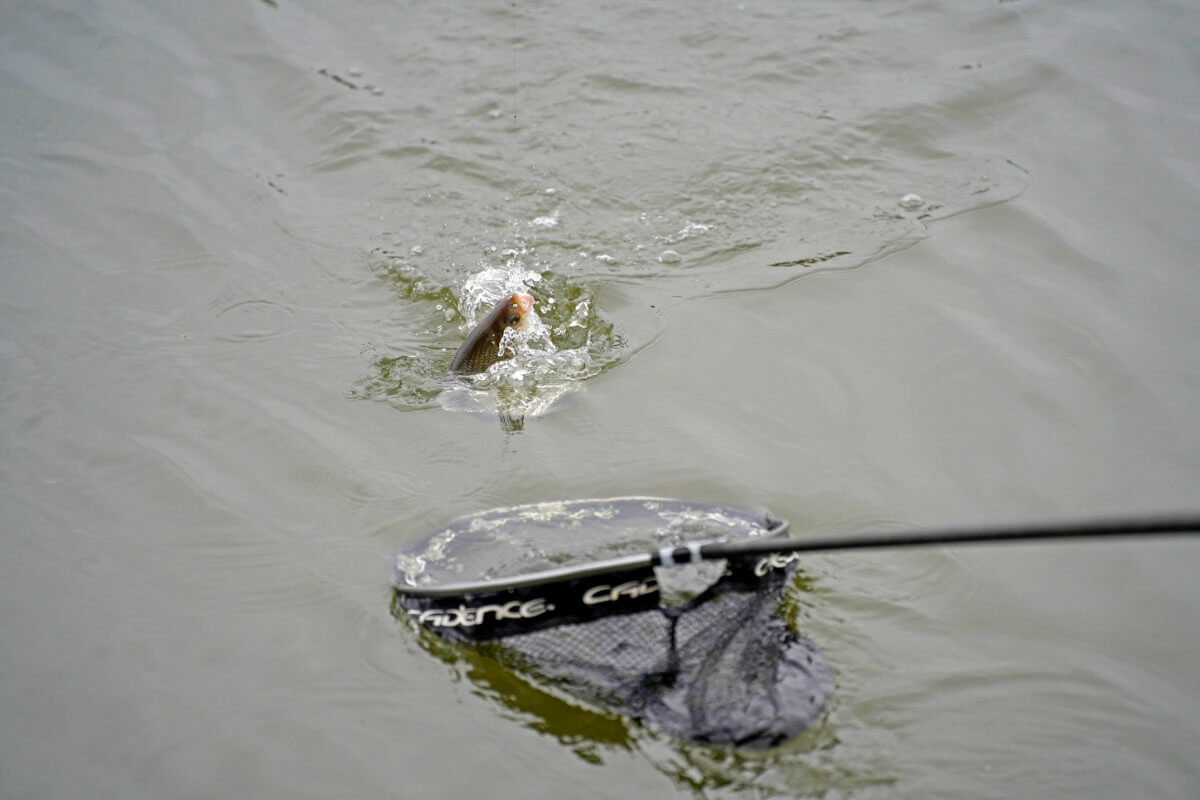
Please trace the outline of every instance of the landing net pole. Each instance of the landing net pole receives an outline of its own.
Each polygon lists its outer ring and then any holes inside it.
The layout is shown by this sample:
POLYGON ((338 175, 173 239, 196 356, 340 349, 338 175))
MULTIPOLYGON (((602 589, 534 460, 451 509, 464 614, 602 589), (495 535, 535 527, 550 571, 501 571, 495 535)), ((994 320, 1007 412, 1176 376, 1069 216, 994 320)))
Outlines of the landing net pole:
POLYGON ((903 547, 919 547, 1097 538, 1192 535, 1200 533, 1200 514, 1167 517, 1109 519, 1062 523, 1027 524, 1004 527, 978 528, 954 528, 930 531, 868 533, 852 536, 834 536, 779 539, 766 539, 737 543, 710 543, 699 548, 689 547, 670 548, 668 553, 661 551, 654 556, 655 565, 774 553, 822 552, 903 547))

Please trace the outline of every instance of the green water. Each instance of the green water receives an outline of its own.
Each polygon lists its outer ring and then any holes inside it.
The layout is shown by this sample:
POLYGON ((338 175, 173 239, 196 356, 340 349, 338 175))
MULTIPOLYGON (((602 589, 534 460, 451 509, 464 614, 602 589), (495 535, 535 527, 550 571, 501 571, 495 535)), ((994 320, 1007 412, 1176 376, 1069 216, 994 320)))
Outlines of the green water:
POLYGON ((558 498, 655 495, 770 509, 802 534, 1194 509, 1200 506, 1200 226, 1200 14, 1189 4, 938 3, 428 4, 244 2, 6 4, 0 18, 0 798, 238 797, 1193 798, 1200 786, 1199 545, 1184 541, 844 554, 806 558, 789 604, 797 627, 820 645, 837 674, 836 698, 822 723, 782 749, 752 756, 687 745, 526 684, 483 658, 429 643, 390 615, 388 583, 394 553, 454 517, 482 509, 558 498), (555 408, 515 425, 439 403, 441 371, 469 327, 462 289, 485 270, 526 270, 558 351, 579 351, 581 362, 530 380, 564 388, 555 408))

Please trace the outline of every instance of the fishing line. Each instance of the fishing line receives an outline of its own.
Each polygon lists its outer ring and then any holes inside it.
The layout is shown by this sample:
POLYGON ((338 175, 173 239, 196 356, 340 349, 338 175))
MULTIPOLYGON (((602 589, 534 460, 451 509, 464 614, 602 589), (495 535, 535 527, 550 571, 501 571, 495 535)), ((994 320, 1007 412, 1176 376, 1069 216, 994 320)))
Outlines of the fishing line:
POLYGON ((511 46, 513 65, 512 64, 513 90, 513 117, 512 132, 515 139, 517 128, 519 89, 519 79, 517 69, 517 2, 515 0, 511 3, 512 11, 512 46, 511 46))

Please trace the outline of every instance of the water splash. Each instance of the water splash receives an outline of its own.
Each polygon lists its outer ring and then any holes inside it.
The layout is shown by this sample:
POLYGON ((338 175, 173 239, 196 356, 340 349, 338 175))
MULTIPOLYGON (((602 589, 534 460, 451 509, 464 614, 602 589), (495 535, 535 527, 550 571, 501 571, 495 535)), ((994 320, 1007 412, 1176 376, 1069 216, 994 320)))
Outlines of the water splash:
POLYGON ((491 267, 483 260, 480 264, 481 270, 467 278, 459 293, 459 307, 465 317, 472 320, 472 327, 483 314, 505 296, 517 292, 528 292, 541 281, 541 274, 525 269, 521 262, 512 257, 504 267, 491 267))
POLYGON ((524 419, 552 412, 568 396, 583 389, 586 381, 620 362, 626 342, 596 310, 591 288, 552 271, 539 272, 526 268, 517 249, 500 252, 505 261, 500 267, 481 259, 478 271, 466 277, 458 288, 441 284, 402 256, 381 252, 375 271, 413 305, 413 310, 430 324, 418 334, 443 340, 441 347, 431 341, 416 347, 370 345, 363 351, 370 371, 349 390, 352 397, 380 401, 404 410, 440 407, 449 411, 497 416, 510 428, 519 429, 524 419), (507 330, 503 342, 516 353, 512 359, 500 361, 481 374, 450 378, 446 374, 453 352, 479 321, 503 296, 522 291, 535 296, 535 309, 524 328, 507 330), (458 325, 444 324, 458 319, 458 325))
POLYGON ((456 519, 429 536, 423 549, 399 554, 396 559, 396 579, 413 586, 458 580, 489 580, 640 553, 694 541, 743 541, 770 533, 762 515, 748 510, 665 498, 637 496, 544 502, 487 510, 456 519))

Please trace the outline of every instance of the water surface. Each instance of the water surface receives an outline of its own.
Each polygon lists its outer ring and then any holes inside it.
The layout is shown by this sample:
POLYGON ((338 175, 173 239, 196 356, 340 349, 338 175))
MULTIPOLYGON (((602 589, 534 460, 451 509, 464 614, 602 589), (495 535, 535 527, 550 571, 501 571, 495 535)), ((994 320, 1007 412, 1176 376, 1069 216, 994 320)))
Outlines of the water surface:
POLYGON ((566 785, 576 797, 1194 797, 1200 781, 1200 637, 1195 544, 1172 542, 828 555, 806 559, 789 600, 796 627, 819 644, 836 671, 837 691, 825 721, 783 748, 755 757, 685 744, 529 685, 482 657, 432 648, 388 612, 392 555, 453 517, 495 506, 577 497, 655 495, 770 509, 800 534, 1195 508, 1200 477, 1200 279, 1197 12, 1188 4, 939 3, 467 4, 245 2, 8 4, 0 15, 0 790, 5 797, 561 797, 566 785), (587 355, 577 373, 563 375, 563 405, 516 426, 439 404, 440 375, 469 326, 464 287, 489 269, 528 274, 559 348, 587 355))

